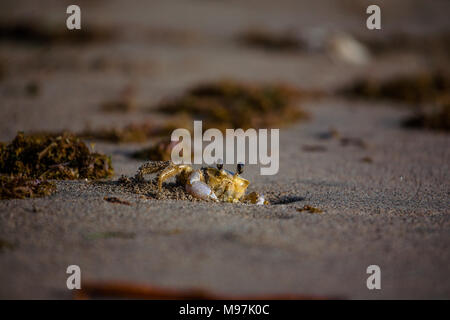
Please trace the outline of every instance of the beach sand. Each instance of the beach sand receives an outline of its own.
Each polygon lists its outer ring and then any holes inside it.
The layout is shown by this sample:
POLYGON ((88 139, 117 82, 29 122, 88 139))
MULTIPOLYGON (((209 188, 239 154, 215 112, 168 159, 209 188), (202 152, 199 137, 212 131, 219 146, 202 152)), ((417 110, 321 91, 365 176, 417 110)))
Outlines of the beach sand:
MULTIPOLYGON (((67 265, 80 265, 83 281, 127 281, 176 289, 199 288, 220 294, 235 295, 303 294, 348 299, 450 298, 450 284, 448 280, 450 235, 450 137, 448 133, 405 129, 399 125, 411 110, 388 101, 372 102, 329 96, 317 100, 299 102, 311 115, 310 121, 297 123, 280 129, 280 171, 274 176, 260 176, 258 166, 248 166, 243 174, 251 183, 249 190, 268 194, 272 204, 266 206, 175 200, 155 200, 120 188, 116 181, 123 174, 132 176, 143 162, 129 158, 129 153, 147 144, 115 144, 96 142, 95 150, 111 155, 115 172, 113 179, 103 182, 57 181, 57 193, 45 198, 0 201, 0 238, 9 244, 0 250, 0 298, 33 298, 70 299, 73 293, 66 288, 67 265), (381 267, 381 290, 368 290, 366 268, 373 264, 381 267), (343 145, 340 138, 321 139, 331 128, 337 130, 342 138, 361 139, 363 145, 343 145), (325 211, 319 214, 297 211, 305 205, 312 205, 325 211), (110 203, 103 199, 112 196, 128 201, 130 205, 110 203), (316 151, 307 151, 309 146, 322 146, 316 151)), ((141 109, 128 113, 104 113, 98 107, 103 101, 115 97, 122 88, 130 83, 136 86, 139 105, 150 106, 199 82, 224 78, 265 82, 281 81, 301 87, 332 91, 362 75, 382 78, 401 73, 427 70, 430 62, 426 56, 412 52, 386 54, 363 66, 334 61, 324 53, 270 53, 236 44, 233 37, 239 31, 256 26, 308 28, 315 26, 366 33, 364 1, 333 2, 279 1, 222 2, 191 1, 162 1, 150 5, 143 1, 100 1, 94 5, 81 0, 83 29, 95 24, 116 27, 118 39, 104 43, 85 45, 30 46, 4 42, 0 44, 0 59, 7 71, 0 83, 0 141, 10 141, 19 130, 82 130, 87 127, 121 126, 139 120, 163 121, 165 117, 141 109), (40 89, 37 97, 26 96, 24 89, 30 81, 38 81, 40 89), (105 69, 98 70, 93 66, 98 59, 107 61, 105 69)), ((449 29, 448 16, 449 2, 401 1, 399 6, 383 4, 383 33, 403 29, 426 33, 449 29)), ((65 7, 57 1, 32 2, 6 1, 0 14, 15 17, 35 15, 57 21, 65 18, 65 7)))

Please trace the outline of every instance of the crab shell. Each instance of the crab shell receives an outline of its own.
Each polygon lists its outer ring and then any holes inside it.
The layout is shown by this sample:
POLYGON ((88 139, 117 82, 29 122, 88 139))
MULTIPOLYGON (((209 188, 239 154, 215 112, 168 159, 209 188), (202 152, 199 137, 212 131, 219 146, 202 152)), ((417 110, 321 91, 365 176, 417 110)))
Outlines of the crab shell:
POLYGON ((209 167, 202 170, 206 179, 206 182, 208 185, 219 199, 219 200, 227 202, 237 202, 243 197, 250 182, 236 174, 224 169, 219 170, 215 168, 209 167))
POLYGON ((242 201, 249 201, 252 203, 259 205, 263 205, 268 204, 263 195, 253 192, 245 196, 245 192, 250 182, 237 174, 224 169, 208 168, 202 168, 201 170, 189 171, 189 168, 183 172, 189 172, 189 175, 185 184, 187 192, 193 196, 200 199, 236 203, 242 201))

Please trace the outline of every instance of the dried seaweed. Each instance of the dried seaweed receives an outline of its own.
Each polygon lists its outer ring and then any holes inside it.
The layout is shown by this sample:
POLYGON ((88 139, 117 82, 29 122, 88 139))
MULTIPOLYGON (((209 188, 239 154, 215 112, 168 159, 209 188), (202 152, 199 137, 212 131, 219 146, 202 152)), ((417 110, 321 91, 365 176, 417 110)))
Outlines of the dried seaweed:
POLYGON ((410 127, 446 131, 450 131, 450 74, 440 71, 429 72, 407 76, 400 76, 387 81, 381 82, 366 79, 357 81, 351 86, 341 91, 344 95, 356 97, 360 97, 373 100, 384 99, 388 99, 403 103, 415 107, 413 114, 402 123, 406 127, 410 127))
POLYGON ((405 127, 414 128, 420 128, 434 130, 445 131, 450 132, 450 101, 447 103, 438 105, 428 108, 422 108, 409 118, 404 121, 403 124, 405 127))
POLYGON ((11 250, 15 249, 16 246, 10 242, 6 240, 0 238, 0 252, 2 252, 6 250, 11 250))
POLYGON ((131 203, 125 200, 120 199, 116 197, 104 197, 104 199, 105 201, 118 204, 131 205, 131 203))
POLYGON ((23 176, 18 176, 0 175, 0 200, 19 198, 19 199, 28 198, 40 197, 47 196, 51 194, 56 191, 56 185, 52 182, 47 181, 43 181, 38 179, 27 178, 23 176))
POLYGON ((295 33, 287 31, 283 32, 276 32, 257 29, 242 32, 238 37, 239 42, 251 47, 260 48, 269 51, 298 51, 304 49, 305 45, 301 40, 295 33))
POLYGON ((352 97, 359 97, 374 100, 387 99, 414 105, 420 105, 426 103, 433 103, 450 93, 450 76, 440 71, 434 72, 430 72, 404 76, 399 76, 386 81, 378 81, 367 79, 360 79, 350 86, 341 90, 342 94, 352 97))
POLYGON ((41 91, 41 86, 39 82, 35 81, 31 81, 26 84, 25 89, 26 94, 30 97, 35 97, 39 95, 41 91))
POLYGON ((20 131, 12 142, 7 145, 3 144, 0 148, 0 173, 15 175, 20 175, 26 178, 43 179, 100 179, 112 176, 113 170, 110 157, 102 154, 90 152, 87 146, 77 137, 69 133, 65 133, 61 135, 39 134, 26 135, 20 131))
POLYGON ((307 94, 289 86, 276 84, 268 85, 252 85, 230 80, 201 84, 189 90, 181 96, 172 100, 164 102, 157 106, 157 110, 169 114, 185 115, 198 120, 203 120, 203 128, 217 128, 223 130, 227 128, 269 128, 291 123, 308 117, 305 112, 293 104, 298 98, 307 94))
POLYGON ((301 208, 299 208, 295 209, 299 212, 302 212, 306 211, 306 212, 318 214, 323 213, 323 210, 309 205, 305 205, 301 208))
POLYGON ((366 156, 362 158, 361 157, 360 161, 366 163, 373 163, 373 159, 371 157, 367 156, 366 156))
POLYGON ((55 24, 50 24, 40 21, 7 21, 0 23, 0 40, 12 41, 32 44, 47 45, 58 43, 63 43, 82 44, 110 40, 114 34, 111 30, 97 26, 92 26, 78 30, 68 30, 68 29, 55 24))

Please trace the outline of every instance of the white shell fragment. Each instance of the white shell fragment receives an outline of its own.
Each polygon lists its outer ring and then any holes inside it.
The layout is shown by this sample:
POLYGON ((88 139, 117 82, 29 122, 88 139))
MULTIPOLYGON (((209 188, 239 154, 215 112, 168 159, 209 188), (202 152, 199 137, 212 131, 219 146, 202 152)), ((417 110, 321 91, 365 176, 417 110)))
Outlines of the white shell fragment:
POLYGON ((350 34, 342 31, 331 31, 324 28, 314 28, 312 29, 302 31, 298 36, 300 40, 310 52, 323 52, 329 55, 333 59, 337 61, 341 61, 352 64, 359 65, 363 65, 371 61, 371 52, 365 45, 350 34))
POLYGON ((264 195, 259 195, 259 196, 256 203, 258 205, 264 205, 265 201, 264 195))
POLYGON ((358 65, 362 65, 368 63, 371 57, 369 50, 360 42, 350 35, 345 33, 337 33, 328 38, 328 47, 332 56, 343 61, 354 64, 358 65))
POLYGON ((210 187, 205 183, 201 181, 201 174, 199 171, 195 171, 189 176, 189 181, 186 185, 186 191, 193 196, 200 199, 206 200, 211 199, 215 201, 219 201, 217 197, 210 187))

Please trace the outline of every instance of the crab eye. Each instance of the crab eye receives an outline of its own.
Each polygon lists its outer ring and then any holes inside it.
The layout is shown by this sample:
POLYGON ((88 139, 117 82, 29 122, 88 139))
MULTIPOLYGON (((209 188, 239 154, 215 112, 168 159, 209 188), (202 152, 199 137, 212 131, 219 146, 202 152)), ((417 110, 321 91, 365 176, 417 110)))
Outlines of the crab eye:
POLYGON ((217 159, 216 165, 217 167, 217 169, 222 170, 223 168, 223 163, 222 159, 217 159))
POLYGON ((223 169, 223 164, 222 159, 218 159, 216 164, 218 169, 221 170, 223 169))
POLYGON ((243 172, 244 164, 242 163, 238 163, 237 166, 237 172, 238 174, 242 174, 243 172))

